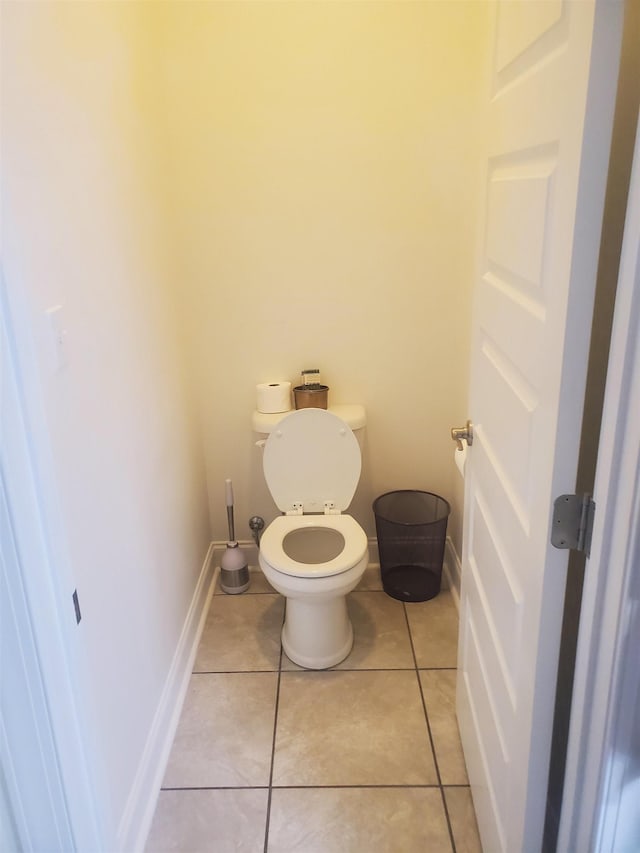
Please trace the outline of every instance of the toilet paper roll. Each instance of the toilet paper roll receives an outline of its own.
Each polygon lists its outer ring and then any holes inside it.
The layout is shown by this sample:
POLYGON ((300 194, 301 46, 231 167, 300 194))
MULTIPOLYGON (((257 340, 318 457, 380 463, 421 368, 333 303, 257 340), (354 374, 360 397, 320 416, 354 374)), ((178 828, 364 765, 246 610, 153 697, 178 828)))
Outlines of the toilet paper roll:
POLYGON ((256 386, 257 404, 257 408, 258 412, 267 414, 285 412, 291 410, 291 382, 287 381, 277 381, 279 382, 261 383, 256 386))
POLYGON ((457 468, 463 478, 464 478, 465 474, 466 459, 467 455, 468 447, 466 443, 463 444, 463 449, 461 450, 456 449, 454 452, 455 462, 457 468))

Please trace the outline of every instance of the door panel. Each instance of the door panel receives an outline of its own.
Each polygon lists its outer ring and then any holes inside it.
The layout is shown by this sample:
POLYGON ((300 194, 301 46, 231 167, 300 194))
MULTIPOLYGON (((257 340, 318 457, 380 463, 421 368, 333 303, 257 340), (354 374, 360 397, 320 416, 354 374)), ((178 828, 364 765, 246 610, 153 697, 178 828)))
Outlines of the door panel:
POLYGON ((469 416, 474 424, 474 440, 467 467, 458 687, 459 722, 482 841, 486 851, 539 850, 542 836, 566 557, 548 545, 552 493, 574 489, 592 307, 619 48, 615 35, 620 10, 608 3, 509 0, 496 5, 492 74, 486 109, 487 126, 483 235, 475 293, 469 416), (602 63, 600 43, 610 31, 608 62, 602 63))
POLYGON ((495 70, 509 80, 509 70, 521 57, 527 65, 531 65, 531 57, 527 57, 527 52, 535 49, 543 37, 547 42, 543 47, 543 52, 548 53, 552 42, 556 43, 564 41, 560 32, 564 9, 562 0, 549 0, 543 3, 527 2, 508 2, 500 7, 498 16, 497 29, 495 70))

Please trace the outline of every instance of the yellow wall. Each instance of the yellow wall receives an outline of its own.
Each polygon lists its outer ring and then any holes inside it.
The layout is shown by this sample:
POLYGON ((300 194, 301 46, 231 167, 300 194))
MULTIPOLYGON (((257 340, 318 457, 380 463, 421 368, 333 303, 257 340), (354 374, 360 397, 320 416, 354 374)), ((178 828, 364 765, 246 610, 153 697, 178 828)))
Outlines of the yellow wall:
POLYGON ((21 353, 33 353, 38 375, 38 435, 47 437, 38 454, 51 462, 57 521, 49 531, 70 647, 84 665, 74 672, 95 783, 105 785, 95 794, 103 823, 106 850, 136 849, 130 837, 139 798, 148 795, 138 778, 144 755, 209 544, 204 467, 179 326, 176 320, 172 251, 167 236, 157 133, 150 123, 148 106, 154 85, 145 6, 132 3, 2 3, 2 163, 3 264, 7 289, 25 309, 18 330, 21 353), (58 370, 46 310, 61 304, 68 364, 58 370), (71 602, 72 591, 77 588, 83 619, 76 628, 71 602))
MULTIPOLYGON (((250 421, 256 382, 286 378, 296 381, 301 368, 318 367, 330 389, 330 403, 362 402, 368 411, 365 474, 352 511, 373 533, 372 497, 391 488, 424 488, 461 501, 448 428, 465 422, 469 344, 468 337, 478 186, 476 155, 479 132, 477 108, 487 46, 487 4, 475 2, 250 2, 173 4, 164 8, 165 41, 157 64, 165 90, 159 113, 169 140, 165 170, 172 185, 174 246, 180 257, 179 277, 191 323, 195 369, 202 398, 213 538, 226 538, 223 479, 234 478, 238 537, 248 537, 247 519, 256 512, 270 520, 277 512, 263 484, 260 452, 253 445, 250 421)), ((451 529, 460 537, 455 517, 451 529)))

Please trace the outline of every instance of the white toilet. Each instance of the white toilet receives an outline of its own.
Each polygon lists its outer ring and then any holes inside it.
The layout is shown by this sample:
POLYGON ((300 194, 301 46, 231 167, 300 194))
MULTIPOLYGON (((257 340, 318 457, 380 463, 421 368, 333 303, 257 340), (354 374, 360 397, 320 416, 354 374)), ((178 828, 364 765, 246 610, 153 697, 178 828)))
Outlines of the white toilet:
MULTIPOLYGON (((368 544, 365 532, 351 516, 343 513, 350 504, 359 480, 361 468, 360 445, 352 430, 364 426, 364 408, 357 406, 341 408, 346 420, 329 410, 309 408, 290 413, 270 425, 271 432, 264 445, 263 465, 266 482, 277 506, 284 514, 278 517, 265 529, 260 542, 259 563, 270 584, 287 599, 282 636, 283 649, 293 662, 310 669, 323 669, 337 664, 349 654, 353 644, 353 630, 347 611, 346 596, 360 581, 368 562, 368 544)), ((267 431, 254 417, 254 429, 267 431)))

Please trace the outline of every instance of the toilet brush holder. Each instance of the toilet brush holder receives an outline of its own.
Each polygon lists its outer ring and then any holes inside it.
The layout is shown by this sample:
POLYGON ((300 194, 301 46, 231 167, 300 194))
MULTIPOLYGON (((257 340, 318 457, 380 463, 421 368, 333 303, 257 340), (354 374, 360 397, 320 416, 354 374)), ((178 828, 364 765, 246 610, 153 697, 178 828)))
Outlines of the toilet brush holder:
POLYGON ((223 591, 228 594, 237 594, 242 593, 248 589, 250 581, 248 565, 244 552, 239 548, 238 543, 235 539, 232 480, 225 479, 225 491, 228 523, 229 527, 229 539, 221 559, 221 568, 220 585, 223 591))
POLYGON ((237 542, 229 542, 221 558, 221 563, 220 586, 224 593, 231 594, 239 594, 245 592, 248 588, 250 583, 249 568, 243 551, 239 547, 237 542))

